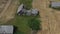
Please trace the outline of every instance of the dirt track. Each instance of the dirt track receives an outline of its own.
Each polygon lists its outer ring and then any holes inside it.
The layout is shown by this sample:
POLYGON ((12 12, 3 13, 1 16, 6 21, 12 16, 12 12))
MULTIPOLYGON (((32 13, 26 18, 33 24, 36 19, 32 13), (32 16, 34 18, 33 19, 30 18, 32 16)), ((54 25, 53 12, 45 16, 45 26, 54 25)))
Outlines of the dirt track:
MULTIPOLYGON (((42 31, 40 31, 36 34, 60 34, 60 11, 54 10, 51 8, 49 8, 50 1, 49 3, 49 1, 51 0, 33 0, 33 4, 32 2, 33 8, 37 8, 40 12, 41 19, 42 23, 41 22, 42 26, 42 31)), ((57 1, 59 0, 54 0, 57 1)))

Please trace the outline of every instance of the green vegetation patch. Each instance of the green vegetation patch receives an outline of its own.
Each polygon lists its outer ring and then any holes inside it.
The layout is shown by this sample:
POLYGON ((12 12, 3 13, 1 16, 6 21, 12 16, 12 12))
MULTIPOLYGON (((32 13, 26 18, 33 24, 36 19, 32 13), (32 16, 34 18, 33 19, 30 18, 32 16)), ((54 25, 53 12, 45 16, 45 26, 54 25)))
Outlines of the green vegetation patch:
POLYGON ((23 3, 26 8, 27 9, 31 9, 32 7, 32 1, 34 0, 20 0, 20 4, 22 4, 23 3))
POLYGON ((29 21, 28 23, 29 27, 33 30, 37 30, 35 31, 41 30, 40 26, 41 22, 39 19, 35 18, 34 18, 30 20, 29 21))
MULTIPOLYGON (((16 15, 15 19, 13 19, 12 20, 7 22, 7 23, 5 23, 7 25, 9 24, 10 25, 10 24, 13 25, 17 27, 17 30, 16 31, 15 34, 30 34, 31 33, 31 28, 28 26, 29 24, 28 23, 30 23, 31 21, 29 21, 33 19, 35 23, 34 26, 31 27, 34 27, 33 29, 38 29, 36 28, 38 26, 39 27, 38 25, 39 25, 39 22, 35 21, 37 19, 39 18, 39 16, 34 17, 34 16, 18 16, 16 15), (35 26, 36 24, 37 26, 35 26), (35 26, 35 27, 34 26, 35 26)), ((32 25, 32 24, 31 24, 32 25)))
POLYGON ((27 24, 28 24, 28 20, 32 19, 34 17, 28 16, 18 16, 16 15, 15 19, 8 22, 7 24, 11 24, 17 27, 18 30, 16 30, 16 34, 17 33, 21 34, 21 32, 24 34, 30 34, 30 30, 31 30, 27 24), (20 32, 19 33, 19 31, 20 31, 20 32))

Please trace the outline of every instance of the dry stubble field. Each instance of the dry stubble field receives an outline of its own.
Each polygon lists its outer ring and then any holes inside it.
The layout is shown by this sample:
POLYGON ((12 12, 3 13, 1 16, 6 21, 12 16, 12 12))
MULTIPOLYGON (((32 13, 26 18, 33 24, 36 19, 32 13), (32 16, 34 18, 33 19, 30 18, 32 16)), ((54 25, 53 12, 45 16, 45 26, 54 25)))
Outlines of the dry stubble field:
MULTIPOLYGON (((33 4, 32 2, 33 8, 37 8, 40 12, 41 19, 42 23, 41 22, 42 26, 42 31, 38 31, 38 33, 36 34, 60 34, 60 11, 55 10, 51 8, 49 8, 49 5, 51 0, 33 0, 33 4)), ((60 1, 58 0, 53 0, 56 1, 60 1)))
POLYGON ((16 10, 18 6, 17 2, 18 4, 18 0, 0 0, 0 9, 1 7, 0 12, 0 21, 4 21, 5 22, 13 18, 14 18, 15 12, 16 14, 16 10))

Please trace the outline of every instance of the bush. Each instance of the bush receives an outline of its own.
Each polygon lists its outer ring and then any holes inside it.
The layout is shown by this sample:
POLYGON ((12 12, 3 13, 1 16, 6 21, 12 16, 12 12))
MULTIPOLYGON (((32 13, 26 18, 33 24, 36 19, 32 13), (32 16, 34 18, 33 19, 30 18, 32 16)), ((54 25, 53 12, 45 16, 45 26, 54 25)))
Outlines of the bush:
POLYGON ((40 24, 39 20, 35 19, 31 19, 28 23, 29 27, 33 30, 40 30, 41 28, 40 29, 40 24))

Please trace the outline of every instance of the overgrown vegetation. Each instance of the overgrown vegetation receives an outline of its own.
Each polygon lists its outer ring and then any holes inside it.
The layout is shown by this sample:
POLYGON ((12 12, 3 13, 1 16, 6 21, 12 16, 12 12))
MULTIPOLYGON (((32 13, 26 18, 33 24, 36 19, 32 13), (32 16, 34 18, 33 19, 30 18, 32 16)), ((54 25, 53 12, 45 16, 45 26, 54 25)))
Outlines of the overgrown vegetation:
POLYGON ((22 4, 23 3, 26 9, 31 9, 32 7, 32 1, 34 0, 20 0, 20 4, 22 4))
POLYGON ((5 24, 7 24, 11 25, 9 24, 13 25, 17 27, 17 29, 15 33, 16 34, 30 34, 31 32, 30 33, 31 30, 28 25, 28 21, 33 18, 35 17, 31 16, 17 16, 16 14, 15 18, 7 23, 5 24))
POLYGON ((17 27, 17 30, 16 31, 15 34, 30 34, 31 32, 30 31, 31 31, 31 28, 28 26, 30 24, 30 27, 32 25, 32 29, 34 29, 34 30, 39 30, 39 25, 41 24, 37 20, 39 18, 39 16, 34 17, 34 16, 18 16, 16 15, 15 19, 11 20, 11 21, 8 21, 8 23, 5 23, 6 25, 9 24, 10 25, 10 24, 16 26, 17 27), (31 22, 33 20, 33 23, 31 22), (35 24, 33 25, 33 24, 35 24), (29 23, 29 24, 28 23, 29 23), (31 23, 31 24, 30 23, 31 23), (36 27, 37 27, 37 28, 36 27))
POLYGON ((36 18, 32 18, 34 19, 29 20, 28 24, 29 26, 32 30, 36 30, 37 31, 41 29, 40 26, 41 21, 40 21, 36 18))

